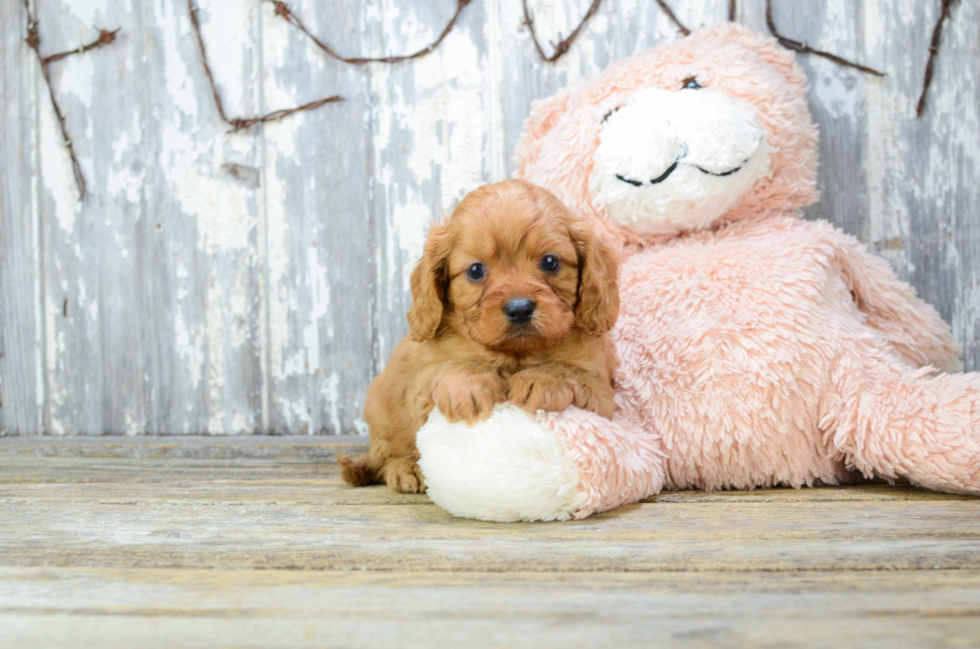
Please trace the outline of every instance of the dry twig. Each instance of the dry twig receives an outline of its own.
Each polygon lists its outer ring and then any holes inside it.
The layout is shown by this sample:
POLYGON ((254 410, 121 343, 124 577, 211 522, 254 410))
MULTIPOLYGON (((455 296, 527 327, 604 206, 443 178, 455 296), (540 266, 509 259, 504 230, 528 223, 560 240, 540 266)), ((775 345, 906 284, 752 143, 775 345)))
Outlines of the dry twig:
POLYGON ((853 68, 865 73, 881 77, 887 76, 883 73, 874 69, 848 60, 828 52, 813 48, 806 44, 786 37, 779 34, 774 22, 772 11, 772 0, 766 0, 766 20, 769 31, 783 47, 802 53, 811 54, 825 58, 843 66, 853 68))
POLYGON ((275 8, 275 13, 304 34, 320 49, 329 56, 344 63, 359 65, 373 62, 391 64, 423 57, 434 51, 442 42, 454 27, 463 8, 469 4, 472 0, 457 0, 457 6, 455 12, 438 37, 431 43, 425 47, 411 54, 376 57, 347 57, 338 53, 325 43, 311 33, 300 19, 285 2, 278 0, 270 0, 275 8))
POLYGON ((929 50, 929 55, 926 66, 922 89, 917 105, 916 114, 916 118, 921 117, 925 109, 927 93, 933 78, 935 61, 940 43, 944 22, 950 17, 951 7, 957 0, 941 0, 941 10, 940 15, 934 27, 929 50))
POLYGON ((529 29, 532 40, 539 55, 543 61, 553 63, 566 54, 584 26, 597 12, 602 3, 602 0, 593 0, 593 1, 580 22, 573 30, 568 37, 559 40, 558 44, 550 43, 554 50, 551 56, 545 54, 537 36, 534 26, 533 20, 528 7, 527 0, 523 0, 524 17, 525 17, 524 23, 529 29))
POLYGON ((686 26, 682 24, 664 0, 655 0, 661 9, 674 24, 677 28, 684 36, 688 36, 691 32, 686 26))
POLYGON ((80 47, 44 57, 43 63, 48 64, 68 57, 73 55, 82 54, 102 46, 112 43, 120 29, 110 30, 100 29, 99 37, 95 40, 80 47))
POLYGON ((231 127, 233 132, 249 128, 255 124, 278 120, 298 112, 315 109, 327 103, 343 101, 343 97, 335 95, 319 99, 293 108, 277 110, 263 115, 251 117, 232 117, 228 115, 225 109, 208 62, 206 49, 202 35, 200 25, 196 14, 198 9, 193 0, 188 0, 188 7, 190 19, 198 44, 205 73, 209 83, 215 105, 221 119, 231 127))
POLYGON ((39 22, 35 17, 30 7, 29 0, 22 0, 27 18, 27 35, 25 41, 30 49, 34 52, 39 63, 43 77, 47 86, 51 103, 58 121, 63 140, 71 161, 74 178, 80 194, 79 200, 84 200, 87 192, 85 178, 74 150, 73 143, 68 131, 66 117, 58 102, 52 86, 49 67, 50 63, 61 60, 75 54, 81 54, 113 42, 119 29, 109 31, 101 28, 99 37, 94 41, 74 49, 45 57, 40 53, 40 35, 38 30, 39 22))

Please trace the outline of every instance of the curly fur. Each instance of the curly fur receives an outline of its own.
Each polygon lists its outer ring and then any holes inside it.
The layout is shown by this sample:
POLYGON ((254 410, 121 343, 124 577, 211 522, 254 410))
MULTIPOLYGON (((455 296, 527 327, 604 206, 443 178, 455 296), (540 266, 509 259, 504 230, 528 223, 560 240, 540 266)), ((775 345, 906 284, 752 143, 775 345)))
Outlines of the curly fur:
POLYGON ((397 492, 425 491, 425 479, 417 464, 416 432, 435 408, 441 421, 473 423, 487 418, 495 404, 507 401, 530 412, 560 410, 572 404, 609 418, 614 410, 612 376, 617 360, 607 332, 614 326, 619 306, 617 258, 605 243, 597 239, 586 222, 573 217, 551 193, 524 181, 513 180, 477 188, 460 202, 447 223, 432 227, 423 254, 411 277, 413 303, 408 314, 410 333, 395 349, 386 369, 375 379, 368 392, 364 414, 370 430, 370 451, 361 458, 338 457, 344 480, 357 487, 382 481, 397 492), (514 323, 503 309, 513 299, 529 299, 536 307, 527 323, 514 323), (543 267, 545 256, 558 260, 557 268, 543 267), (467 275, 475 264, 482 269, 480 278, 467 275))

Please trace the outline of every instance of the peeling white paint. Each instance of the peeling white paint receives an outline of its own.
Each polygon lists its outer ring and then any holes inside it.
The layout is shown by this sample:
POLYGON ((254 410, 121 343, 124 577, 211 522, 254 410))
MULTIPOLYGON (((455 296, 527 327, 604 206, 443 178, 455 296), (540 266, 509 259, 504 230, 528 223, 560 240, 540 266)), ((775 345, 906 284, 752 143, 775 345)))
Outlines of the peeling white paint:
MULTIPOLYGON (((290 218, 286 211, 286 183, 276 177, 280 161, 290 161, 296 156, 296 142, 301 139, 303 115, 295 119, 283 121, 263 131, 265 143, 265 174, 268 180, 263 184, 265 217, 264 232, 266 239, 266 269, 268 280, 267 308, 269 364, 269 378, 274 382, 280 382, 295 373, 305 373, 305 359, 300 366, 294 361, 287 364, 284 354, 290 342, 290 314, 297 304, 295 279, 292 275, 289 247, 290 235, 290 218)), ((273 77, 266 73, 264 83, 267 105, 278 107, 294 105, 300 101, 288 88, 273 77)), ((266 40, 266 60, 272 66, 285 65, 286 42, 279 33, 279 40, 270 35, 266 40)), ((266 16, 265 27, 271 32, 277 24, 266 16)))
POLYGON ((125 414, 125 434, 128 436, 134 436, 140 434, 143 428, 143 424, 142 420, 133 415, 130 411, 125 414))
POLYGON ((79 201, 70 159, 63 140, 54 111, 49 101, 42 103, 39 113, 39 125, 38 130, 40 157, 46 176, 44 180, 44 192, 52 203, 53 215, 60 228, 66 236, 73 234, 76 219, 81 212, 81 205, 79 201))
POLYGON ((861 97, 859 73, 837 66, 830 62, 821 60, 818 64, 815 60, 812 64, 816 77, 810 81, 812 92, 817 96, 822 106, 829 108, 830 115, 836 119, 853 121, 857 113, 861 97))
MULTIPOLYGON (((320 338, 319 334, 323 319, 328 315, 330 306, 330 289, 327 279, 327 269, 322 266, 318 258, 318 250, 315 244, 310 244, 307 249, 307 263, 308 281, 312 304, 308 322, 303 332, 303 338, 307 356, 306 371, 315 374, 321 370, 320 356, 320 338)), ((332 336, 332 331, 327 333, 332 336)))
MULTIPOLYGON (((41 207, 36 199, 39 195, 40 180, 39 137, 36 129, 31 129, 29 136, 30 151, 25 153, 24 164, 29 165, 30 201, 29 207, 30 221, 30 242, 32 266, 27 270, 32 282, 32 317, 33 332, 31 350, 23 349, 25 365, 32 366, 34 378, 32 405, 26 398, 24 405, 25 412, 33 406, 35 424, 40 428, 39 432, 47 432, 48 424, 47 407, 48 403, 46 377, 47 358, 45 350, 46 340, 46 305, 44 299, 44 261, 41 243, 41 207)), ((37 100, 39 93, 35 92, 21 98, 30 115, 37 115, 37 100)), ((31 65, 26 73, 28 87, 36 88, 40 75, 37 66, 31 65)), ((1 388, 5 391, 4 398, 10 403, 13 390, 8 380, 1 388)), ((0 428, 7 430, 11 425, 6 418, 0 428)), ((0 119, 8 117, 9 111, 2 111, 0 119)), ((26 380, 22 382, 26 387, 30 382, 26 380)), ((20 122, 14 127, 20 127, 20 122)), ((31 339, 25 336, 25 341, 31 339)))
POLYGON ((212 294, 207 303, 206 315, 207 349, 208 358, 207 367, 207 381, 209 412, 208 431, 213 434, 221 434, 226 432, 224 417, 225 413, 224 402, 225 375, 224 360, 224 346, 225 318, 227 307, 225 296, 212 294))
POLYGON ((90 320, 94 323, 98 320, 99 308, 99 302, 93 299, 89 302, 84 279, 78 276, 76 286, 76 298, 75 303, 79 311, 87 314, 90 320))
POLYGON ((369 434, 369 427, 364 419, 360 417, 356 417, 353 422, 353 426, 355 434, 360 435, 365 435, 365 436, 369 434))
MULTIPOLYGON (((168 420, 179 430, 213 433, 367 431, 355 407, 365 372, 338 360, 352 341, 337 308, 351 306, 365 349, 375 343, 382 364, 404 319, 408 276, 432 220, 439 220, 469 189, 508 176, 512 149, 531 99, 546 96, 624 56, 679 37, 672 23, 648 0, 607 0, 557 66, 539 61, 522 23, 521 0, 486 0, 466 6, 456 28, 431 56, 397 65, 345 66, 327 58, 264 3, 249 5, 200 0, 202 25, 221 94, 232 115, 285 108, 337 91, 350 101, 323 108, 331 119, 302 114, 245 134, 228 135, 215 113, 183 4, 89 1, 47 9, 46 25, 74 43, 92 38, 92 24, 125 29, 114 47, 66 61, 55 69, 55 89, 66 108, 93 197, 79 205, 69 160, 34 65, 28 68, 38 92, 34 174, 35 333, 35 406, 53 433, 66 433, 99 421, 104 379, 137 376, 141 385, 166 374, 170 383, 145 387, 149 402, 170 410, 144 413, 140 399, 114 404, 104 418, 128 433, 141 433, 150 421, 168 420), (374 257, 338 270, 325 225, 369 218, 378 247, 374 257), (134 118, 120 121, 119 106, 103 98, 108 69, 138 74, 152 65, 154 87, 128 102, 134 118), (79 379, 79 368, 92 359, 122 316, 146 338, 129 355, 107 354, 90 381, 79 379), (324 196, 338 192, 363 199, 367 213, 317 213, 324 196), (374 321, 365 320, 368 309, 345 303, 353 279, 372 289, 374 321), (227 164, 255 170, 258 188, 229 174, 227 164), (324 125, 348 133, 312 150, 324 125), (362 168, 370 169, 371 181, 347 182, 362 168), (156 344, 169 345, 158 360, 147 350, 156 344), (110 105, 116 112, 102 114, 92 106, 110 105)), ((852 161, 823 158, 833 180, 825 191, 846 194, 840 205, 862 205, 862 214, 846 215, 902 275, 924 283, 927 300, 944 299, 958 340, 978 349, 977 231, 980 118, 976 3, 958 3, 947 29, 927 114, 920 122, 911 119, 938 4, 915 0, 829 0, 806 11, 776 7, 783 33, 884 69, 890 76, 876 80, 811 56, 811 101, 828 123, 820 125, 837 151, 859 151, 866 161, 866 186, 846 177, 852 161), (854 143, 840 141, 843 131, 858 133, 854 143), (952 294, 940 297, 934 288, 942 281, 952 294)), ((372 55, 410 51, 434 39, 454 6, 371 0, 341 20, 333 19, 328 0, 297 7, 312 30, 346 53, 372 55)), ((531 0, 536 26, 544 47, 576 26, 592 0, 531 0)), ((727 0, 673 4, 679 18, 691 28, 724 20, 727 0)), ((763 3, 738 3, 747 23, 764 30, 763 3)))
MULTIPOLYGON (((483 68, 487 73, 483 79, 486 107, 482 129, 487 135, 484 156, 489 162, 489 180, 507 179, 509 153, 506 148, 506 134, 503 107, 505 90, 502 86, 503 81, 503 55, 500 47, 490 47, 483 56, 484 62, 483 68)), ((486 13, 489 18, 484 31, 484 37, 488 43, 502 43, 502 33, 500 27, 500 0, 486 0, 486 13)))
POLYGON ((177 299, 178 303, 182 302, 189 294, 187 279, 189 275, 186 265, 183 261, 179 261, 176 268, 175 275, 178 284, 177 293, 177 299))
POLYGON ((280 396, 276 400, 279 409, 289 430, 294 433, 311 434, 312 429, 311 422, 312 420, 308 405, 302 400, 293 400, 280 396))
POLYGON ((139 203, 142 198, 142 190, 147 180, 147 167, 143 164, 139 164, 138 171, 126 157, 132 152, 139 149, 143 143, 142 130, 137 123, 132 135, 128 132, 121 132, 112 143, 113 159, 112 167, 109 171, 106 191, 117 199, 133 204, 139 203))
MULTIPOLYGON (((295 289, 288 285, 290 277, 290 261, 287 244, 289 221, 285 209, 286 204, 285 185, 273 179, 265 184, 265 226, 267 241, 266 271, 268 275, 268 342, 270 353, 270 375, 277 380, 283 379, 283 354, 290 337, 289 328, 289 312, 295 305, 295 289)), ((285 153, 280 154, 280 147, 292 147, 292 139, 287 133, 267 133, 266 146, 266 169, 275 169, 279 156, 290 157, 285 153)))
POLYGON ((189 372, 192 389, 196 390, 201 382, 205 359, 202 345, 203 333, 199 329, 189 330, 181 308, 174 319, 175 335, 175 346, 174 353, 180 358, 186 361, 185 367, 189 372))
MULTIPOLYGON (((486 60, 462 26, 448 35, 439 49, 427 57, 418 60, 412 71, 412 85, 409 89, 397 82, 402 76, 399 70, 380 66, 372 70, 372 86, 376 87, 379 98, 376 119, 378 127, 373 139, 377 186, 386 206, 387 257, 379 262, 388 272, 387 282, 394 287, 407 287, 412 264, 402 260, 414 260, 420 254, 429 223, 448 213, 466 192, 490 180, 485 172, 484 159, 486 127, 501 128, 492 121, 493 110, 487 102, 495 93, 487 91, 485 80, 474 72, 485 67, 486 60), (433 203, 433 186, 439 189, 433 203)), ((399 46, 431 40, 436 32, 431 25, 421 25, 412 9, 404 11, 399 7, 386 8, 383 23, 383 33, 400 35, 394 41, 399 46)), ((381 350, 389 350, 394 341, 381 339, 381 350)))
POLYGON ((319 396, 326 405, 326 409, 329 417, 332 430, 341 431, 342 427, 340 418, 341 410, 339 391, 340 375, 336 373, 331 373, 322 383, 319 396))
MULTIPOLYGON (((109 4, 108 0, 88 0, 85 2, 74 2, 66 5, 67 13, 74 21, 80 31, 86 32, 90 32, 93 25, 102 25, 106 24, 106 18, 109 11, 109 4)), ((131 8, 131 3, 127 1, 125 7, 128 12, 131 8)))
MULTIPOLYGON (((869 234, 872 241, 908 240, 910 229, 910 215, 907 202, 896 199, 896 185, 904 184, 907 178, 904 166, 911 153, 911 143, 885 135, 899 131, 903 121, 908 119, 908 99, 896 83, 868 83, 865 92, 868 115, 865 144, 867 151, 868 164, 866 168, 869 211, 869 234)), ((864 38, 866 43, 878 45, 871 50, 881 59, 881 54, 891 46, 885 33, 886 25, 873 20, 865 23, 864 38)), ((907 277, 912 262, 907 256, 904 248, 889 247, 878 252, 890 261, 900 274, 907 277)), ((879 5, 879 0, 870 0, 865 10, 871 12, 885 10, 879 5)), ((889 61, 890 67, 895 68, 897 61, 889 61)))
MULTIPOLYGON (((46 340, 45 346, 46 354, 46 365, 45 370, 49 376, 57 376, 61 371, 60 363, 65 357, 67 350, 65 331, 57 327, 57 318, 61 317, 62 302, 48 293, 45 308, 45 323, 44 328, 46 340)), ((49 432, 56 435, 63 435, 69 432, 58 415, 68 402, 71 395, 65 386, 54 383, 49 389, 46 396, 50 413, 49 422, 49 432)))

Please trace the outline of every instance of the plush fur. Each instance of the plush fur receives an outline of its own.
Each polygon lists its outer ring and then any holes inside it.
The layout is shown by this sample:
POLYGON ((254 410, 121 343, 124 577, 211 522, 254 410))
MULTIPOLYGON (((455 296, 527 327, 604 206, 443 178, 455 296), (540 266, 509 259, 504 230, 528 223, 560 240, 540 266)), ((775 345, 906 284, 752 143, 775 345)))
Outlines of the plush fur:
POLYGON ((443 424, 486 420, 495 404, 507 401, 530 412, 559 411, 571 405, 610 418, 614 411, 612 374, 618 361, 607 333, 617 318, 619 303, 617 285, 618 259, 608 246, 596 238, 587 223, 572 216, 550 192, 518 179, 481 187, 463 198, 446 224, 433 227, 411 279, 413 302, 408 316, 411 332, 395 349, 388 365, 369 388, 364 412, 370 433, 370 452, 361 458, 338 457, 345 481, 358 486, 380 482, 399 492, 425 491, 425 480, 417 464, 415 434, 435 407, 443 424), (508 312, 520 302, 525 310, 508 312))
MULTIPOLYGON (((806 107, 805 78, 789 51, 734 24, 704 30, 614 65, 597 78, 534 105, 517 152, 519 176, 549 188, 572 209, 594 218, 606 237, 628 255, 621 272, 621 315, 612 333, 621 362, 616 374, 618 410, 612 422, 599 421, 575 409, 538 415, 534 451, 548 432, 567 450, 552 471, 565 476, 570 458, 577 471, 559 489, 573 488, 582 498, 577 511, 541 498, 544 514, 528 504, 502 512, 501 504, 513 500, 505 485, 484 480, 455 514, 497 520, 581 517, 654 494, 662 488, 704 490, 845 483, 857 475, 906 480, 933 490, 980 494, 980 375, 944 373, 960 370, 957 346, 940 315, 859 242, 827 223, 802 221, 800 209, 815 200, 817 132, 806 107)), ((501 436, 495 416, 470 430, 453 451, 461 459, 450 469, 423 456, 426 476, 440 484, 429 496, 440 505, 454 492, 471 489, 469 477, 478 465, 501 466, 525 454, 517 438, 497 446, 490 435, 501 436), (481 440, 479 454, 469 452, 465 440, 481 440)), ((439 422, 431 422, 419 432, 419 445, 430 450, 439 439, 439 422)))
POLYGON ((543 520, 567 519, 580 509, 586 497, 578 484, 579 469, 562 440, 538 424, 534 416, 518 408, 497 406, 493 416, 481 426, 469 426, 463 422, 449 423, 438 410, 433 411, 428 424, 433 433, 419 438, 420 466, 429 477, 427 488, 443 495, 439 504, 452 514, 494 521, 543 520), (488 502, 483 484, 498 485, 494 499, 488 502), (474 475, 460 476, 453 471, 457 467, 474 475))

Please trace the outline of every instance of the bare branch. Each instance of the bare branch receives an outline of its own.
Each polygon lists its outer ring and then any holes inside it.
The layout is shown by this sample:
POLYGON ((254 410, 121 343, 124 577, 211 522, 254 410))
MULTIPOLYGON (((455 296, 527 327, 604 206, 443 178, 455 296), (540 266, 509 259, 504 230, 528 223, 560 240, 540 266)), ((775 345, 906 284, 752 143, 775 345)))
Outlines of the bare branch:
POLYGON ((188 0, 188 9, 191 23, 197 40, 205 73, 208 80, 216 108, 221 119, 232 128, 232 133, 249 128, 255 124, 278 120, 299 112, 314 109, 328 103, 343 101, 343 97, 336 95, 323 98, 292 108, 279 110, 260 116, 246 117, 233 117, 228 115, 225 109, 208 62, 207 53, 200 26, 197 16, 197 7, 193 0, 188 0))
POLYGON ((43 61, 46 65, 73 55, 82 54, 94 49, 107 45, 114 42, 116 35, 121 29, 110 30, 100 29, 99 37, 93 41, 80 47, 44 57, 43 61))
POLYGON ((681 23, 671 9, 666 3, 665 0, 655 0, 661 9, 674 24, 681 33, 685 36, 689 35, 691 33, 689 29, 681 23))
POLYGON ((527 0, 523 0, 524 16, 525 18, 524 23, 529 29, 532 40, 541 59, 546 62, 554 63, 567 53, 575 40, 586 23, 596 14, 602 3, 602 0, 594 0, 580 22, 570 34, 567 38, 561 39, 557 44, 551 43, 554 51, 551 57, 545 54, 537 36, 534 26, 533 20, 528 7, 527 0))
POLYGON ((423 57, 434 51, 442 42, 454 27, 461 12, 472 0, 457 0, 457 6, 455 12, 438 37, 431 43, 425 47, 411 54, 379 57, 349 57, 339 54, 324 42, 312 34, 300 19, 285 2, 278 0, 268 0, 275 6, 275 13, 304 34, 320 49, 329 56, 344 63, 359 65, 373 62, 391 64, 423 57))
POLYGON ((63 59, 74 54, 81 54, 113 42, 119 29, 110 31, 102 29, 97 40, 74 49, 45 57, 40 53, 40 43, 39 22, 34 15, 27 0, 23 0, 27 21, 25 42, 34 53, 39 63, 43 77, 47 86, 51 103, 58 122, 63 141, 71 161, 74 178, 79 191, 79 200, 84 201, 87 193, 86 180, 75 152, 73 142, 68 130, 66 117, 58 102, 52 86, 49 65, 53 62, 63 59))
POLYGON ((929 49, 929 55, 924 76, 922 90, 918 100, 916 112, 916 118, 921 117, 925 109, 927 93, 933 78, 935 61, 941 40, 942 33, 944 22, 950 17, 951 7, 957 0, 941 0, 941 11, 934 28, 929 49))
POLYGON ((766 21, 770 32, 782 46, 800 53, 811 54, 825 58, 843 66, 853 68, 865 73, 881 77, 887 76, 884 73, 874 69, 848 60, 831 53, 813 48, 806 44, 786 37, 779 34, 774 22, 772 11, 772 0, 766 0, 766 21))

